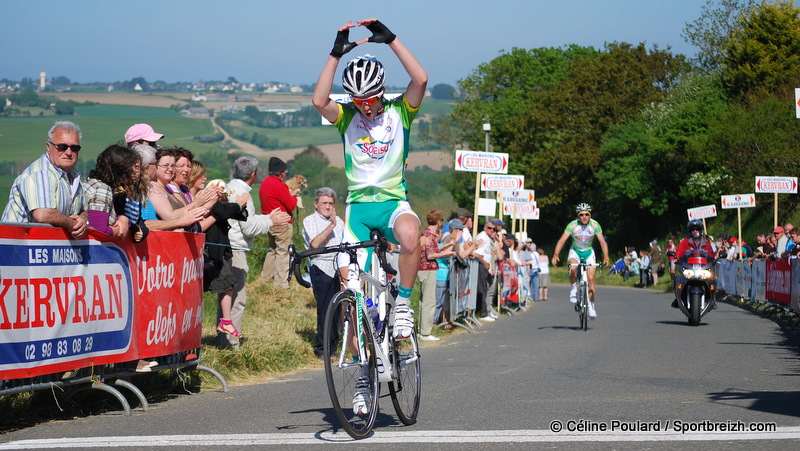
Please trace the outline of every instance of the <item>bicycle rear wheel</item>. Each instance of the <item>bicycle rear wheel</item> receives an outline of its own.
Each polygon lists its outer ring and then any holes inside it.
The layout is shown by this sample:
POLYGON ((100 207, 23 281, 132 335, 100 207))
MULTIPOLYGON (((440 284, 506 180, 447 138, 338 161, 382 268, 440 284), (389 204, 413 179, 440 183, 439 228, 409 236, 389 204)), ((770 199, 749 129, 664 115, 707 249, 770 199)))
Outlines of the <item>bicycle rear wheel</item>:
POLYGON ((326 315, 324 329, 324 358, 326 381, 333 408, 342 428, 354 439, 366 438, 374 426, 378 411, 379 384, 374 341, 366 324, 367 319, 363 318, 361 330, 364 336, 366 360, 362 365, 359 358, 356 315, 363 313, 357 311, 355 298, 352 291, 343 291, 336 294, 332 300, 326 315), (367 376, 369 383, 369 396, 366 414, 354 412, 354 399, 356 395, 356 383, 361 376, 367 376))
POLYGON ((419 348, 416 333, 412 332, 411 336, 406 339, 398 340, 392 339, 393 346, 392 357, 396 363, 395 367, 397 372, 396 378, 388 383, 392 402, 398 417, 404 425, 411 425, 415 423, 419 412, 421 389, 421 378, 419 348))

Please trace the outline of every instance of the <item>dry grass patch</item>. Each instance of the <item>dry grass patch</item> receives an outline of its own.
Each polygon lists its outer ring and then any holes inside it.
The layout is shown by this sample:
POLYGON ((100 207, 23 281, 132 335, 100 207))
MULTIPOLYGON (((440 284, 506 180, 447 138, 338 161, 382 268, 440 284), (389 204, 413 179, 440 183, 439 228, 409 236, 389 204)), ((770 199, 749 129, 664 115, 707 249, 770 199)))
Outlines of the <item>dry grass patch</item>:
MULTIPOLYGON (((313 343, 316 332, 316 304, 311 290, 303 288, 294 283, 287 289, 276 288, 272 284, 257 280, 248 284, 247 303, 242 333, 245 339, 238 349, 221 348, 217 345, 216 316, 216 296, 206 293, 204 304, 202 363, 220 372, 230 385, 244 385, 266 381, 278 375, 311 366, 319 366, 319 362, 313 354, 313 343)), ((218 383, 209 375, 203 375, 203 388, 216 389, 218 383)))

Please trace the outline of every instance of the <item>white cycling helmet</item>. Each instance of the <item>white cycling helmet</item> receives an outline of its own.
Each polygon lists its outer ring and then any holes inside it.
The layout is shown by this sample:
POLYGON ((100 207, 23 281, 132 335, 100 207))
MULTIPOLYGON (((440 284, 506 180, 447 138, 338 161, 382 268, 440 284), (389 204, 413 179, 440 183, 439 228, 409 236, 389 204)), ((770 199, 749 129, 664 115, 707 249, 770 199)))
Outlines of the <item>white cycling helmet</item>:
POLYGON ((576 214, 582 211, 586 211, 591 212, 592 210, 591 206, 587 203, 579 203, 576 207, 576 214))
POLYGON ((342 84, 345 91, 353 97, 362 98, 370 97, 379 93, 384 86, 385 78, 384 68, 380 62, 372 55, 365 55, 354 59, 347 63, 342 76, 342 84))

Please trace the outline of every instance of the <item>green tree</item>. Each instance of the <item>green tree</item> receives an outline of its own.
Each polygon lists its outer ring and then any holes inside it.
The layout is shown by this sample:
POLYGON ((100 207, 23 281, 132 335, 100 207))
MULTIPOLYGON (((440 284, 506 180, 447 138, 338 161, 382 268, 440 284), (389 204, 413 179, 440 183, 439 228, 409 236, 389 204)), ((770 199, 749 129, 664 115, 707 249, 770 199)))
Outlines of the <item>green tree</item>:
POLYGON ((696 206, 698 201, 718 198, 718 185, 727 180, 725 166, 718 165, 705 150, 709 128, 719 115, 727 111, 726 100, 717 76, 690 73, 681 78, 680 82, 663 101, 647 105, 636 115, 624 123, 612 126, 604 136, 601 148, 601 165, 597 172, 597 186, 601 187, 602 197, 598 201, 611 234, 622 224, 627 234, 641 242, 669 233, 670 225, 682 222, 686 208, 696 206))
POLYGON ((607 45, 604 52, 596 56, 585 56, 572 62, 563 80, 551 88, 531 93, 527 107, 522 113, 510 120, 504 129, 509 135, 510 172, 525 174, 527 185, 536 188, 538 201, 541 206, 560 204, 566 213, 572 204, 602 198, 604 192, 595 185, 595 173, 600 165, 600 146, 604 135, 613 125, 621 123, 638 113, 644 105, 660 101, 675 83, 679 75, 688 68, 684 57, 656 47, 648 51, 643 44, 614 43, 607 45))
MULTIPOLYGON (((511 119, 524 113, 532 94, 557 85, 566 75, 571 62, 582 57, 596 56, 600 52, 592 48, 572 45, 561 48, 513 49, 509 52, 502 51, 500 55, 488 63, 481 64, 465 79, 458 82, 461 94, 449 116, 441 118, 434 118, 421 137, 424 142, 435 142, 440 146, 449 148, 483 150, 485 145, 485 135, 481 126, 488 121, 492 124, 491 141, 495 148, 505 149, 512 135, 506 129, 511 119)), ((460 206, 471 206, 474 202, 474 174, 453 172, 444 182, 460 206)))
POLYGON ((481 64, 466 79, 459 81, 461 96, 451 114, 447 134, 451 135, 452 144, 483 151, 484 145, 484 135, 481 124, 488 122, 492 123, 491 137, 494 145, 504 149, 511 135, 505 131, 511 118, 524 114, 530 94, 552 87, 559 83, 566 75, 571 61, 586 56, 600 53, 592 48, 573 45, 562 48, 539 48, 530 50, 514 48, 509 53, 503 52, 490 62, 481 64))
POLYGON ((732 31, 737 28, 740 17, 754 6, 754 0, 707 0, 702 9, 701 16, 693 22, 685 24, 682 35, 685 41, 699 48, 696 58, 696 63, 700 69, 709 72, 719 70, 723 64, 725 48, 732 31))
POLYGON ((800 77, 800 9, 789 1, 778 1, 774 3, 762 3, 752 9, 749 14, 743 16, 739 27, 732 31, 730 38, 724 47, 725 52, 723 57, 724 67, 723 83, 731 96, 740 96, 754 89, 763 89, 774 90, 789 84, 793 85, 800 77))
POLYGON ((451 100, 455 98, 455 91, 454 87, 448 84, 436 84, 431 90, 431 97, 435 99, 447 100, 451 100))
POLYGON ((294 159, 287 161, 287 172, 293 175, 300 174, 304 176, 309 180, 315 179, 317 175, 330 165, 330 161, 324 153, 316 146, 309 145, 306 149, 296 155, 294 159))
POLYGON ((55 103, 55 113, 58 115, 72 115, 75 113, 74 106, 73 102, 66 102, 60 101, 55 103))

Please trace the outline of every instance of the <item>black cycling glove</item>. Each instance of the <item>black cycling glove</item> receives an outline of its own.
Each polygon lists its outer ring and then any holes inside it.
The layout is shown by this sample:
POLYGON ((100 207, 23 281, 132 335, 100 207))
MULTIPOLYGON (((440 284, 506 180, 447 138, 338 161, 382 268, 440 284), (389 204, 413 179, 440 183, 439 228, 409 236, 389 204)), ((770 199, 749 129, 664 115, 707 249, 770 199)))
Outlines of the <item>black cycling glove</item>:
POLYGON ((397 36, 389 30, 386 26, 379 21, 376 21, 366 27, 374 34, 368 39, 369 42, 390 44, 397 36))
POLYGON ((345 54, 357 46, 357 44, 349 41, 349 29, 345 29, 337 32, 337 34, 333 48, 330 53, 330 55, 335 57, 340 58, 345 54))

